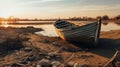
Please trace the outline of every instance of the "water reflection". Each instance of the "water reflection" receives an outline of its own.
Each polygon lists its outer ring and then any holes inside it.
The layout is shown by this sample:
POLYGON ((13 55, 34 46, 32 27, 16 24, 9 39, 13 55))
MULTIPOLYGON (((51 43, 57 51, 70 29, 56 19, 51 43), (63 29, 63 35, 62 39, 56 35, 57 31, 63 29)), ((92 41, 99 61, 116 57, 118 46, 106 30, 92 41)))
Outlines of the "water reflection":
POLYGON ((108 31, 113 30, 120 29, 120 25, 117 24, 112 22, 110 22, 106 25, 102 24, 101 31, 108 31))
POLYGON ((109 22, 105 22, 101 24, 106 25, 109 24, 107 23, 109 22))
POLYGON ((4 27, 9 27, 8 23, 6 22, 1 22, 1 26, 4 27))
MULTIPOLYGON (((39 25, 34 24, 30 25, 26 24, 28 25, 9 25, 7 26, 14 27, 18 27, 16 28, 25 27, 32 26, 36 28, 41 28, 45 30, 41 32, 40 30, 40 32, 36 32, 36 34, 41 35, 50 36, 55 37, 53 36, 58 36, 55 31, 53 24, 46 24, 42 25, 38 24, 39 25)), ((109 22, 107 23, 103 23, 101 29, 101 31, 108 31, 113 30, 120 29, 120 24, 118 24, 113 22, 109 22)))
POLYGON ((38 32, 35 33, 39 35, 41 34, 45 36, 50 36, 54 37, 58 36, 55 31, 54 27, 51 23, 51 25, 43 25, 39 26, 43 29, 44 29, 44 31, 38 32))

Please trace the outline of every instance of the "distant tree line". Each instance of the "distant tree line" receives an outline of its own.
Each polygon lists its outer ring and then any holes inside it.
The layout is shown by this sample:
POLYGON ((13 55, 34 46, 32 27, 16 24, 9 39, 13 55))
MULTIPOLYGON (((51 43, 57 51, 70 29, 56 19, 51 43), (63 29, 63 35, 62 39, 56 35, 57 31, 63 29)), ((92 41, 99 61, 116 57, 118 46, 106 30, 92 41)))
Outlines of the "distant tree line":
MULTIPOLYGON (((70 17, 67 19, 63 19, 66 20, 79 21, 86 21, 91 20, 95 20, 99 18, 102 18, 104 20, 120 20, 120 15, 114 16, 116 17, 111 18, 107 15, 103 15, 105 16, 98 16, 95 18, 85 16, 87 17, 70 17)), ((10 18, 6 18, 0 17, 0 21, 15 21, 13 22, 20 21, 53 21, 59 19, 61 18, 51 19, 40 19, 36 18, 32 19, 24 18, 26 19, 17 18, 13 16, 8 17, 10 18)))
POLYGON ((102 18, 104 20, 120 20, 120 15, 116 16, 112 18, 111 18, 107 15, 103 15, 105 16, 97 16, 96 18, 88 17, 73 17, 71 18, 70 16, 69 20, 95 20, 99 18, 102 18))

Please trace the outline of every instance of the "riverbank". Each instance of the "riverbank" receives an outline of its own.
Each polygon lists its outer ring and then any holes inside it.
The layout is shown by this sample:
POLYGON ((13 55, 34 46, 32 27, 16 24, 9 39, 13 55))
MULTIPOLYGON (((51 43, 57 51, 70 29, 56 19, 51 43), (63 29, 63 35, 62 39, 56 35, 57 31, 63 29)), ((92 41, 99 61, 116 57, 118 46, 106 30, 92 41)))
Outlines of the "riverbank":
POLYGON ((78 44, 75 44, 67 42, 62 40, 58 37, 49 37, 41 35, 37 35, 33 33, 35 32, 44 30, 43 29, 30 27, 24 28, 7 28, 1 27, 0 30, 0 67, 11 66, 11 67, 15 66, 28 67, 33 66, 31 67, 42 65, 49 65, 49 67, 52 63, 52 65, 61 66, 77 66, 75 65, 94 67, 102 66, 109 61, 109 60, 113 55, 118 48, 119 50, 120 44, 120 30, 116 30, 105 32, 101 32, 100 41, 100 43, 98 47, 96 48, 90 48, 92 49, 85 48, 81 46, 78 46, 78 44))
MULTIPOLYGON (((15 21, 17 22, 11 21, 0 21, 1 22, 0 25, 2 25, 2 23, 6 22, 10 25, 39 25, 48 24, 52 24, 57 20, 52 20, 54 21, 15 21)), ((80 21, 76 20, 65 20, 67 21, 75 23, 84 22, 82 23, 87 22, 93 22, 97 21, 97 19, 95 20, 78 20, 80 21)), ((102 20, 102 22, 103 24, 112 23, 120 24, 120 20, 102 20)))

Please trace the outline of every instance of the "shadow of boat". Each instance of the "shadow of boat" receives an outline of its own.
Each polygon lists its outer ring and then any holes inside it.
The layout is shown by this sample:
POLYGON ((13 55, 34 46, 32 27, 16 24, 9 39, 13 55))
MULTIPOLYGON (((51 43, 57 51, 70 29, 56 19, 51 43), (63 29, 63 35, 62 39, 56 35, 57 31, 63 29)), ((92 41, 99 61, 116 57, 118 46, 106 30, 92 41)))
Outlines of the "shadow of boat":
POLYGON ((107 58, 111 58, 114 54, 116 51, 117 50, 120 48, 120 38, 118 39, 113 39, 101 38, 99 44, 98 48, 97 48, 93 50, 90 51, 96 54, 107 58))
POLYGON ((85 45, 82 43, 78 43, 72 42, 72 44, 73 44, 77 47, 78 47, 84 51, 87 51, 95 54, 106 58, 111 58, 114 54, 116 51, 116 50, 120 49, 120 38, 118 39, 112 39, 104 38, 100 38, 100 40, 98 44, 98 46, 93 48, 94 47, 89 47, 85 45), (81 44, 83 45, 80 45, 81 44))

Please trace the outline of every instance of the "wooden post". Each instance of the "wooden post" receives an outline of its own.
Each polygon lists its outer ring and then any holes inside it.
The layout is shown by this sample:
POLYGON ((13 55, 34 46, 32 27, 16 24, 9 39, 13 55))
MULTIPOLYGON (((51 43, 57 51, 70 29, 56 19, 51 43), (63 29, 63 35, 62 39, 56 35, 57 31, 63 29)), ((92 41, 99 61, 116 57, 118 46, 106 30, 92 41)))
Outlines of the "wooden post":
POLYGON ((101 28, 102 19, 100 17, 98 20, 98 25, 96 30, 95 43, 95 47, 98 43, 100 34, 101 28))

